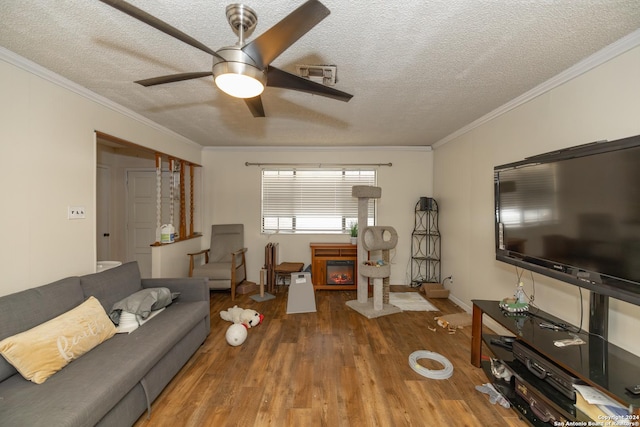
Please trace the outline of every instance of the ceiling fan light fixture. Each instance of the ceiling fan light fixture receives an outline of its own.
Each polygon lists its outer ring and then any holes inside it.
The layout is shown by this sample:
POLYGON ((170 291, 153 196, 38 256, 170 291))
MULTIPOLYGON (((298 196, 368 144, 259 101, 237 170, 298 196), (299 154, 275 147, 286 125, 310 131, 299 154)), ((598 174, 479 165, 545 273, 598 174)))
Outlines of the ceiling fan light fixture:
POLYGON ((252 98, 261 94, 266 86, 266 76, 265 72, 251 65, 238 62, 222 62, 216 64, 213 68, 214 80, 218 88, 230 95, 239 98, 252 98))

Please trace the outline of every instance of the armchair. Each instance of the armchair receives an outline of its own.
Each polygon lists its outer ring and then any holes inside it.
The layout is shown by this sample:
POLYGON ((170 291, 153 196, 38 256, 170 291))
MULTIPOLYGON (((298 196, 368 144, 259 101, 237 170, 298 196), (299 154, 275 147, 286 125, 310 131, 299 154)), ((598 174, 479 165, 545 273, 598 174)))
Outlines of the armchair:
POLYGON ((246 280, 246 274, 245 253, 248 249, 244 247, 244 224, 224 224, 222 225, 212 225, 210 248, 187 254, 190 258, 189 269, 189 277, 204 277, 208 279, 209 289, 230 289, 232 300, 235 300, 236 286, 246 280), (195 266, 194 261, 195 256, 204 254, 204 264, 195 266))

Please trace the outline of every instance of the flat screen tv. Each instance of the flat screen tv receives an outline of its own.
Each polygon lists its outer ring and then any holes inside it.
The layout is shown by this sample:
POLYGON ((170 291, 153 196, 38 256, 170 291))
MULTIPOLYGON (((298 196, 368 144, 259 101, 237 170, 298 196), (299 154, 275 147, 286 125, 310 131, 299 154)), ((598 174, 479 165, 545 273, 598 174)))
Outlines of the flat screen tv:
POLYGON ((610 142, 597 142, 543 154, 494 168, 495 198, 495 227, 496 259, 566 282, 588 289, 594 293, 640 305, 640 135, 610 142))

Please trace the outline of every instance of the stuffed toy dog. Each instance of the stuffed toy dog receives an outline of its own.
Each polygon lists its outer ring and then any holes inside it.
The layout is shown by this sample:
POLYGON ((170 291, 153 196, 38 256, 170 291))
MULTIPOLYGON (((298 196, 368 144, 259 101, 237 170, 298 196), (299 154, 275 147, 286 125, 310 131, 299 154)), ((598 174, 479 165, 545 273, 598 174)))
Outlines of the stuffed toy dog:
POLYGON ((241 308, 236 305, 232 308, 220 312, 220 317, 224 320, 231 322, 235 324, 243 324, 247 328, 255 327, 261 323, 264 318, 264 315, 257 312, 257 311, 250 309, 245 309, 241 308))

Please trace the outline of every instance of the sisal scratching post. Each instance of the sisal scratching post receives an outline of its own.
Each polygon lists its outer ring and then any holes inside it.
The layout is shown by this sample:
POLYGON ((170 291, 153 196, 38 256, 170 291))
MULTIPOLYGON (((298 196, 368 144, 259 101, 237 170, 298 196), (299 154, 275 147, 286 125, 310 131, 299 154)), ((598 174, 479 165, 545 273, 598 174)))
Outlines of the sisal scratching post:
MULTIPOLYGON (((390 281, 390 277, 387 277, 383 279, 382 299, 383 304, 389 304, 390 281)), ((389 252, 388 250, 382 252, 382 257, 383 261, 386 265, 390 263, 390 259, 389 252)))
POLYGON ((265 285, 265 276, 267 272, 267 270, 263 268, 260 272, 260 276, 259 295, 252 295, 249 297, 258 302, 261 302, 276 298, 275 297, 275 296, 271 294, 264 291, 265 285))
MULTIPOLYGON (((381 188, 372 186, 352 186, 352 197, 358 198, 358 225, 360 230, 367 226, 368 222, 368 204, 370 198, 381 198, 381 188)), ((367 303, 368 297, 368 280, 366 277, 359 273, 357 279, 357 302, 363 304, 367 303)), ((358 265, 361 266, 367 259, 367 251, 362 244, 362 234, 361 230, 358 234, 357 259, 358 265)))

